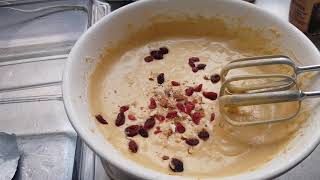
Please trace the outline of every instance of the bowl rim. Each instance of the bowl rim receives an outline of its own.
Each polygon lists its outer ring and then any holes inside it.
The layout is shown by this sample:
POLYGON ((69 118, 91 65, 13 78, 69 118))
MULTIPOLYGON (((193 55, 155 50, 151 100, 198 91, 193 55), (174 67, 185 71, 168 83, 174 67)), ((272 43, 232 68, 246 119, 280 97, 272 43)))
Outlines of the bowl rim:
MULTIPOLYGON (((139 170, 148 169, 138 164, 136 168, 129 167, 124 164, 118 162, 115 157, 109 155, 101 148, 88 137, 88 135, 84 129, 75 119, 77 118, 76 111, 73 106, 71 95, 70 86, 70 72, 72 68, 72 64, 77 60, 73 60, 77 50, 93 32, 104 24, 108 22, 111 18, 132 8, 135 8, 145 3, 155 1, 153 0, 144 0, 140 1, 136 1, 120 8, 112 12, 104 17, 85 32, 81 36, 73 47, 68 57, 63 74, 63 82, 62 87, 64 107, 65 107, 66 113, 71 124, 76 131, 84 141, 92 150, 109 163, 133 176, 145 179, 152 179, 159 176, 164 178, 165 177, 167 178, 169 175, 163 173, 159 173, 153 170, 151 171, 135 171, 139 170)), ((276 177, 284 173, 293 168, 306 158, 313 152, 320 142, 320 134, 303 150, 299 154, 288 160, 288 163, 276 169, 272 169, 268 172, 257 174, 252 174, 248 171, 238 174, 232 176, 224 177, 212 177, 213 179, 218 178, 216 179, 227 180, 235 178, 263 179, 267 179, 276 177)), ((227 1, 227 3, 233 3, 241 8, 244 7, 254 9, 265 15, 286 26, 294 33, 298 34, 302 38, 312 51, 319 54, 318 49, 314 45, 303 33, 290 23, 279 18, 275 15, 265 10, 248 3, 240 1, 227 1)), ((178 176, 169 176, 175 178, 178 176)), ((125 158, 122 154, 121 158, 125 158)))

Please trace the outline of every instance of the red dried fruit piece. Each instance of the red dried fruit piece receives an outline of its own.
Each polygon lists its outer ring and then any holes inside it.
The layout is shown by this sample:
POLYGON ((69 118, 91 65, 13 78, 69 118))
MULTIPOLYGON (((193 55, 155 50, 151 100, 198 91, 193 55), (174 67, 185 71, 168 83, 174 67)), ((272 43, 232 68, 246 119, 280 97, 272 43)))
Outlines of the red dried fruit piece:
POLYGON ((185 109, 185 106, 181 103, 177 103, 176 106, 179 110, 179 111, 183 112, 187 111, 185 109))
POLYGON ((164 73, 160 73, 157 77, 157 80, 158 84, 163 84, 165 80, 164 73))
POLYGON ((149 107, 148 105, 149 109, 155 109, 157 106, 156 102, 154 98, 150 98, 149 107))
POLYGON ((125 105, 127 106, 121 106, 120 108, 120 112, 127 112, 125 111, 129 110, 129 106, 125 105))
POLYGON ((148 56, 144 58, 144 61, 147 62, 151 62, 155 59, 151 56, 148 56))
POLYGON ((150 52, 150 54, 155 60, 159 60, 163 59, 163 55, 160 51, 154 50, 150 52))
POLYGON ((180 83, 175 81, 171 81, 172 86, 180 86, 180 83))
POLYGON ((215 120, 215 113, 213 113, 215 112, 211 113, 210 122, 211 120, 211 122, 215 120))
POLYGON ((201 60, 197 57, 190 57, 189 60, 189 62, 194 62, 192 63, 196 62, 199 62, 201 60))
POLYGON ((194 112, 191 116, 193 122, 197 125, 199 124, 202 117, 201 113, 199 112, 194 112))
POLYGON ((95 117, 99 123, 100 122, 102 124, 108 124, 108 122, 104 119, 102 115, 98 114, 100 115, 96 115, 95 117))
POLYGON ((201 92, 202 88, 203 85, 201 84, 198 85, 193 88, 193 90, 196 92, 201 92))
POLYGON ((199 69, 196 67, 192 67, 192 71, 195 73, 198 72, 199 69))
POLYGON ((181 160, 174 158, 172 158, 169 164, 169 168, 174 172, 182 172, 184 171, 183 162, 181 160))
POLYGON ((206 65, 207 64, 198 64, 197 67, 198 70, 202 70, 205 69, 206 65))
POLYGON ((195 66, 194 62, 190 62, 190 60, 188 63, 191 68, 195 67, 195 66))
POLYGON ((128 146, 129 150, 133 153, 136 153, 138 151, 138 147, 137 143, 133 140, 130 140, 128 144, 128 146))
POLYGON ((125 116, 123 112, 120 112, 120 114, 119 112, 115 121, 115 125, 119 127, 120 126, 122 126, 125 122, 125 116))
POLYGON ((190 145, 191 146, 195 146, 199 144, 199 140, 196 138, 190 138, 185 140, 186 144, 190 145))
POLYGON ((153 128, 155 124, 155 120, 154 117, 151 117, 147 119, 144 124, 144 129, 147 130, 152 129, 153 128))
POLYGON ((213 92, 208 92, 204 91, 203 94, 203 96, 211 100, 216 100, 218 95, 217 93, 213 92))
POLYGON ((142 137, 146 138, 150 135, 148 135, 148 131, 146 130, 141 126, 139 130, 139 133, 142 137))
POLYGON ((162 160, 168 160, 169 158, 169 156, 164 155, 163 157, 162 155, 162 160))
POLYGON ((160 53, 164 54, 168 54, 169 53, 169 49, 166 47, 163 47, 159 48, 160 53))
POLYGON ((177 111, 171 111, 167 113, 166 118, 171 119, 178 117, 177 116, 177 111))
POLYGON ((188 96, 192 96, 192 95, 194 91, 195 90, 191 87, 187 87, 189 88, 185 89, 185 94, 188 96))
POLYGON ((163 131, 161 131, 159 126, 157 126, 155 132, 154 130, 154 134, 158 134, 162 132, 163 131))
POLYGON ((129 114, 128 117, 128 119, 133 121, 137 119, 136 118, 133 114, 129 114))
POLYGON ((216 83, 220 81, 221 78, 219 74, 214 74, 210 76, 210 79, 212 83, 216 83))
POLYGON ((178 122, 175 124, 176 128, 175 126, 175 131, 182 134, 183 133, 185 132, 185 127, 179 122, 178 122))
POLYGON ((125 128, 125 132, 126 136, 131 137, 135 136, 139 133, 140 127, 139 125, 133 125, 129 126, 125 128))
POLYGON ((191 102, 187 101, 185 104, 185 111, 187 114, 191 114, 192 110, 195 108, 195 104, 191 102))
POLYGON ((206 141, 210 136, 208 132, 204 129, 202 130, 198 133, 198 137, 203 140, 206 141))
POLYGON ((162 115, 155 115, 155 117, 160 123, 164 121, 165 119, 166 118, 162 115))

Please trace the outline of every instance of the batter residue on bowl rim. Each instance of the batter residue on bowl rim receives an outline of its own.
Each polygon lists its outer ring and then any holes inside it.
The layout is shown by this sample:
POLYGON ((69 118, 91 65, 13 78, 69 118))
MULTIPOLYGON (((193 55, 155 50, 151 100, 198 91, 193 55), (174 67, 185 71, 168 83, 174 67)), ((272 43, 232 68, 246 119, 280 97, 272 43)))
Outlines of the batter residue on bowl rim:
MULTIPOLYGON (((228 29, 221 20, 194 19, 189 21, 181 21, 154 23, 129 37, 116 47, 107 50, 91 76, 89 88, 89 94, 92 116, 101 115, 109 124, 97 123, 107 141, 120 151, 128 158, 146 167, 168 174, 202 177, 211 177, 226 176, 252 170, 269 161, 275 155, 282 150, 303 121, 308 117, 308 113, 302 113, 296 119, 289 122, 253 127, 233 127, 221 121, 218 106, 218 101, 213 94, 219 92, 220 83, 217 76, 211 80, 211 75, 218 74, 222 68, 229 60, 258 55, 285 54, 279 47, 269 47, 269 40, 262 37, 260 33, 247 28, 237 29, 228 29), (151 53, 156 59, 149 57, 152 50, 158 51, 162 47, 168 48, 168 52, 155 52, 151 53), (169 166, 173 159, 177 159, 183 163, 183 170, 178 162, 169 166)), ((275 112, 271 109, 259 109, 256 113, 271 117, 275 112)), ((273 109, 284 111, 295 107, 280 105, 274 105, 273 109)), ((264 71, 286 71, 280 67, 270 69, 254 69, 258 73, 264 71)))

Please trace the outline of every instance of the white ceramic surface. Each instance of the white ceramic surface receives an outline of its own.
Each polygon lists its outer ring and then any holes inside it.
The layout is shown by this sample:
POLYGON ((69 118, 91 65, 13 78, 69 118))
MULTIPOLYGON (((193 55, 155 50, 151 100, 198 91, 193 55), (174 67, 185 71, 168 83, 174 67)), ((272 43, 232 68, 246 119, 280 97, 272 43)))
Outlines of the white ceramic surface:
MULTIPOLYGON (((105 139, 99 131, 91 114, 90 116, 87 99, 87 85, 88 77, 99 60, 99 56, 106 45, 106 42, 116 42, 122 38, 127 33, 127 23, 134 23, 133 29, 145 24, 149 21, 152 15, 160 15, 164 13, 167 15, 177 15, 186 14, 191 16, 198 15, 209 17, 242 17, 244 25, 255 28, 268 28, 272 27, 277 29, 281 35, 279 41, 283 46, 292 51, 296 58, 300 60, 303 65, 320 64, 320 55, 318 51, 310 41, 298 30, 287 22, 282 21, 273 15, 258 8, 251 4, 240 1, 212 0, 146 0, 136 2, 118 9, 105 17, 91 28, 81 37, 73 48, 69 56, 65 70, 63 80, 63 97, 68 116, 74 128, 87 144, 101 157, 123 171, 141 179, 187 179, 184 177, 166 175, 143 167, 125 158, 115 149, 105 139)), ((293 141, 289 144, 286 150, 271 161, 263 166, 252 172, 247 172, 234 176, 219 178, 224 180, 233 179, 265 179, 274 177, 293 167, 310 154, 318 144, 320 139, 320 122, 317 118, 320 114, 319 108, 314 108, 312 115, 293 141)), ((320 80, 316 80, 314 88, 320 88, 315 85, 320 84, 320 80)), ((227 24, 232 25, 229 18, 226 19, 227 24)))

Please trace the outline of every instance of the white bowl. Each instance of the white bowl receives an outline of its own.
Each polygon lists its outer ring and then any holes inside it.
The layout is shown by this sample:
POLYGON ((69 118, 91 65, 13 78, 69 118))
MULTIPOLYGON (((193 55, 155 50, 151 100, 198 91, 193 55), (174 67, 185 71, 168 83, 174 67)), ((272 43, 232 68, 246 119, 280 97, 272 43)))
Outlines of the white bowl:
MULTIPOLYGON (((179 15, 184 14, 192 16, 199 15, 210 17, 226 17, 227 24, 233 24, 229 21, 232 17, 241 18, 243 23, 248 27, 259 28, 268 28, 273 27, 281 34, 278 40, 282 46, 290 50, 296 58, 300 60, 302 64, 320 64, 320 55, 317 49, 306 37, 306 36, 290 24, 279 19, 273 15, 258 8, 253 5, 241 1, 209 0, 147 0, 136 2, 115 11, 105 17, 87 31, 78 41, 73 48, 69 56, 65 69, 63 80, 63 96, 65 107, 71 123, 83 140, 101 157, 105 160, 126 173, 142 179, 186 179, 185 177, 171 176, 147 169, 124 157, 104 138, 96 126, 95 122, 89 112, 87 95, 88 79, 96 64, 99 60, 99 56, 109 41, 116 42, 128 33, 127 28, 127 23, 134 23, 133 28, 137 28, 151 21, 152 15, 179 15), (86 57, 90 57, 89 62, 86 57)), ((315 149, 319 142, 320 138, 320 122, 317 118, 320 112, 314 108, 310 118, 299 131, 297 136, 290 143, 286 151, 279 154, 272 160, 256 170, 229 177, 217 178, 220 179, 265 179, 274 177, 283 173, 296 165, 305 158, 315 149)))

